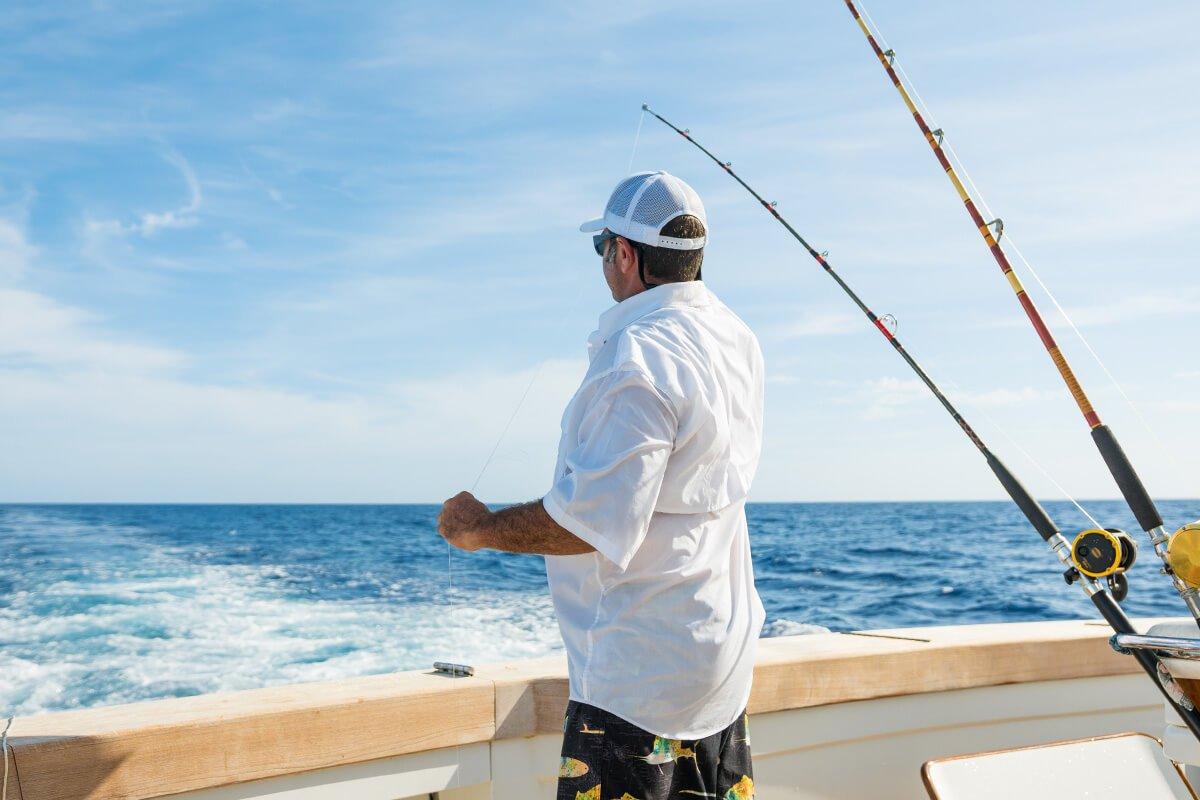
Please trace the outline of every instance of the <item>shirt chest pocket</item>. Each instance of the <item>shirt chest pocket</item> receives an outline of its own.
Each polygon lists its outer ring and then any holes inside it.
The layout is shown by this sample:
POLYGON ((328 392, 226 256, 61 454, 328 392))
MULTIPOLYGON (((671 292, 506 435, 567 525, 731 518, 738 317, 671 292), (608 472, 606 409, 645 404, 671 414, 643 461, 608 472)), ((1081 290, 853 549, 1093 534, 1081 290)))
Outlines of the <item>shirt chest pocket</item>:
POLYGON ((560 418, 560 434, 555 472, 555 481, 560 479, 571 472, 567 459, 568 455, 572 452, 582 443, 580 426, 581 420, 587 409, 591 393, 585 381, 585 385, 581 387, 567 404, 560 418))

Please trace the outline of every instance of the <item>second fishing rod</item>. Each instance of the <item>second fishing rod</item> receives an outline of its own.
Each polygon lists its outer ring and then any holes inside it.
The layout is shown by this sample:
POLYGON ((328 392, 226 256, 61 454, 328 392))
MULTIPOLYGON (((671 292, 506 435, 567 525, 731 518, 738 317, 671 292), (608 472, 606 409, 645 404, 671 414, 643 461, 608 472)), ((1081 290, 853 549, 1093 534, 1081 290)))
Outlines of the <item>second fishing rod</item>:
MULTIPOLYGON (((1064 537, 1047 512, 1002 461, 992 452, 923 368, 911 355, 885 321, 874 313, 832 266, 825 255, 809 244, 778 211, 774 203, 768 202, 733 170, 731 162, 721 160, 692 137, 689 130, 681 129, 644 104, 642 108, 693 145, 738 183, 769 213, 774 217, 842 289, 931 392, 981 454, 1011 499, 1065 568, 1068 583, 1078 583, 1107 623, 1118 633, 1137 633, 1115 598, 1097 581, 1105 577, 1113 592, 1123 597, 1127 587, 1123 573, 1132 565, 1136 547, 1126 533, 1112 529, 1091 529, 1084 531, 1071 543, 1064 537), (1093 561, 1093 546, 1102 551, 1102 556, 1093 561)), ((1180 706, 1159 680, 1159 658, 1149 650, 1132 651, 1135 658, 1196 737, 1200 740, 1200 716, 1195 709, 1180 706)))
MULTIPOLYGON (((895 51, 883 49, 853 0, 843 0, 909 111, 945 173, 953 185, 974 225, 980 233, 1091 430, 1091 436, 1110 473, 1139 524, 1149 536, 1155 551, 1164 564, 1163 568, 1194 618, 1200 623, 1200 591, 1175 572, 1170 555, 1172 540, 1165 530, 1162 517, 1134 467, 1110 427, 1104 424, 1037 308, 1012 266, 1001 244, 1004 226, 999 218, 986 222, 974 200, 954 168, 943 147, 944 133, 941 129, 932 130, 897 72, 895 51)), ((1179 550, 1196 548, 1197 542, 1194 534, 1186 534, 1178 543, 1179 550)))

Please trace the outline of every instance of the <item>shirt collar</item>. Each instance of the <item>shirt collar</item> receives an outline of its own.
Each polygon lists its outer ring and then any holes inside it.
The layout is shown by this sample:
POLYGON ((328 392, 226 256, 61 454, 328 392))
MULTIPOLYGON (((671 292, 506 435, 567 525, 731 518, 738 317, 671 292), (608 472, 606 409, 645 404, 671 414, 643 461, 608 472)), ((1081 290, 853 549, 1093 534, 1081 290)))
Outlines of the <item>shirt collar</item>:
POLYGON ((699 306, 708 304, 710 292, 701 280, 694 280, 656 285, 614 305, 600 315, 597 329, 589 337, 589 351, 593 352, 616 333, 642 317, 668 306, 699 306))

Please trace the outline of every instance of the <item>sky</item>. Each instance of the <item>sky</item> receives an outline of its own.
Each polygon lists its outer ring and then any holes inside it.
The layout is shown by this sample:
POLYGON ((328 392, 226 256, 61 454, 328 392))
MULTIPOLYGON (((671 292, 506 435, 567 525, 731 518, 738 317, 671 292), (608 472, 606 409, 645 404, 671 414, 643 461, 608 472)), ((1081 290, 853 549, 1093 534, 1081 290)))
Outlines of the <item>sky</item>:
MULTIPOLYGON (((8 4, 0 29, 0 502, 435 502, 471 486, 489 503, 540 497, 549 487, 561 411, 585 369, 584 339, 611 300, 580 221, 598 215, 611 188, 631 169, 665 169, 689 181, 705 201, 710 225, 705 282, 758 332, 767 362, 766 443, 752 499, 766 501, 989 499, 1003 495, 979 454, 834 284, 734 182, 650 117, 638 131, 643 101, 691 132, 769 198, 878 312, 894 314, 907 347, 951 393, 980 433, 1041 498, 1117 496, 1083 421, 947 181, 841 0, 739 4, 698 2, 289 3, 93 2, 8 4)), ((1191 33, 1200 23, 1196 3, 873 1, 868 9, 994 211, 1120 384, 1113 384, 1041 293, 1034 294, 1105 421, 1111 424, 1156 497, 1200 497, 1200 337, 1194 316, 1200 294, 1196 247, 1200 62, 1191 33)))

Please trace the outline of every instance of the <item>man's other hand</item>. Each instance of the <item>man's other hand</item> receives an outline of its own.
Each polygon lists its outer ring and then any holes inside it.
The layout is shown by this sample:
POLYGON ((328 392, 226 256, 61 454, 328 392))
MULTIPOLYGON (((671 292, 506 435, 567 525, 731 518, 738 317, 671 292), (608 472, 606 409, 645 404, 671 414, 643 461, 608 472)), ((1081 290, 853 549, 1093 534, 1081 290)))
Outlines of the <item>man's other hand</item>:
POLYGON ((450 544, 467 551, 475 551, 485 546, 485 533, 492 516, 486 506, 467 491, 463 491, 444 502, 438 521, 438 531, 450 544))

